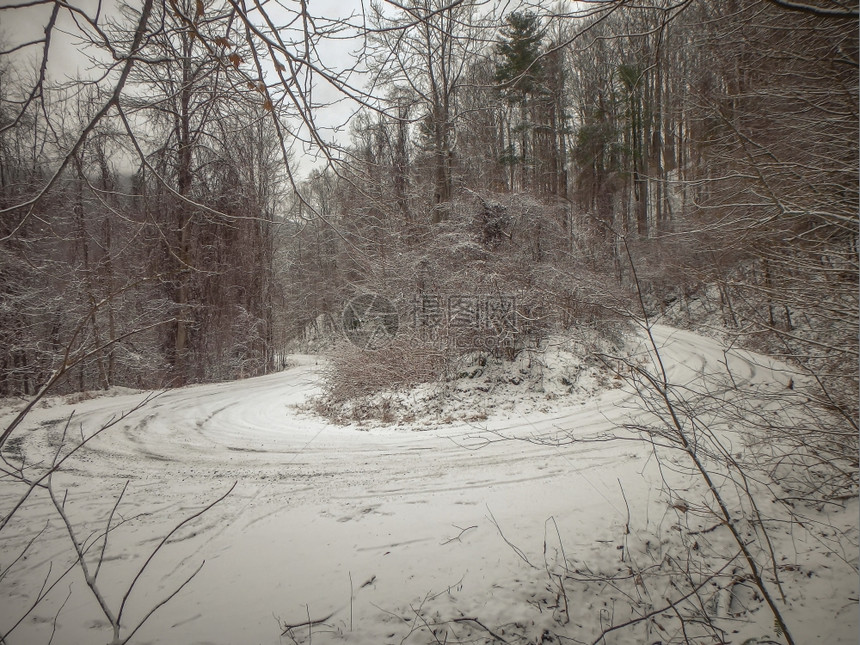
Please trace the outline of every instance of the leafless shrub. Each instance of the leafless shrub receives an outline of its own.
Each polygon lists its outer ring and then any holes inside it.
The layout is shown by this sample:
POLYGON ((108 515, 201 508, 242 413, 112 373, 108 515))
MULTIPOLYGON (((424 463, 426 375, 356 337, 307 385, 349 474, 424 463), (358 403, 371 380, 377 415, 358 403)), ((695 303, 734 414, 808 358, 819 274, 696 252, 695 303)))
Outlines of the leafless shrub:
POLYGON ((450 354, 444 347, 409 334, 404 334, 396 337, 389 345, 376 350, 362 349, 344 341, 337 344, 328 354, 329 364, 323 372, 323 394, 313 402, 314 412, 342 422, 363 421, 373 419, 388 423, 392 423, 407 414, 407 410, 390 396, 394 392, 401 391, 426 383, 443 383, 450 369, 450 354))

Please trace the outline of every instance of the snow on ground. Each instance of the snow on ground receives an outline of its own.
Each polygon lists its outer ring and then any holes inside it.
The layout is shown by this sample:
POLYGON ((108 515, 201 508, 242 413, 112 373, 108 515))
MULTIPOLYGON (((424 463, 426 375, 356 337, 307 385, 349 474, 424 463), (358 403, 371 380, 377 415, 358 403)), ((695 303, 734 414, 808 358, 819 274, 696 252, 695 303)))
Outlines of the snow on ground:
MULTIPOLYGON (((633 441, 569 442, 570 438, 598 437, 646 414, 629 388, 611 389, 595 398, 524 413, 498 406, 482 421, 361 428, 328 424, 296 409, 318 389, 320 367, 313 356, 297 356, 294 367, 282 373, 236 382, 190 387, 164 392, 93 440, 70 460, 54 480, 73 526, 89 545, 104 527, 119 494, 129 482, 116 515, 97 581, 112 612, 118 612, 126 589, 164 534, 236 485, 229 497, 178 532, 145 568, 128 597, 121 622, 131 627, 205 563, 197 576, 144 624, 132 642, 205 644, 346 643, 374 645, 458 642, 550 643, 549 632, 566 635, 565 643, 594 642, 602 628, 659 606, 672 589, 624 574, 665 565, 678 526, 699 537, 687 554, 693 563, 706 543, 714 552, 734 550, 712 518, 695 517, 685 510, 704 494, 697 483, 666 472, 645 443, 633 441), (662 477, 675 478, 686 501, 667 495, 662 477), (322 622, 281 634, 285 626, 310 621, 322 622)), ((820 526, 778 526, 774 536, 788 604, 785 612, 797 643, 855 643, 858 634, 856 499, 827 506, 816 515, 820 526), (852 537, 837 554, 829 547, 844 530, 852 537)), ((69 538, 43 492, 37 492, 3 533, 0 551, 1 586, 0 629, 7 631, 29 607, 46 578, 54 582, 69 564, 69 538), (13 562, 30 538, 46 526, 24 558, 13 562)), ((7 643, 49 643, 56 615, 55 644, 110 642, 112 636, 78 569, 74 567, 8 638, 7 643)), ((721 345, 690 332, 657 327, 671 380, 690 384, 729 359, 735 379, 782 388, 791 376, 771 360, 745 352, 724 353, 721 345)), ((85 435, 142 400, 142 393, 76 402, 55 401, 32 412, 8 453, 33 462, 56 452, 68 414, 75 412, 68 437, 85 435)), ((713 591, 731 643, 779 642, 770 614, 743 578, 741 562, 734 562, 726 575, 735 575, 734 593, 713 591)), ((659 615, 644 628, 611 632, 607 643, 665 642, 659 615)), ((0 479, 0 504, 4 515, 22 491, 0 479)), ((101 544, 90 550, 94 562, 101 544)))

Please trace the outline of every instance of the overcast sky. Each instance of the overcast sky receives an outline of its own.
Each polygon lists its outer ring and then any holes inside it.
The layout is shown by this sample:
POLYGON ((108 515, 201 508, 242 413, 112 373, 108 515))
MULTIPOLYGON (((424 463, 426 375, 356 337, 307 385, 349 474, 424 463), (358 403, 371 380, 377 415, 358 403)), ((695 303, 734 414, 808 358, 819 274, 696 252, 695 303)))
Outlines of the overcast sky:
MULTIPOLYGON (((0 46, 5 52, 16 47, 22 47, 7 57, 22 74, 30 77, 39 66, 43 52, 41 43, 22 48, 27 43, 41 39, 53 8, 52 3, 38 6, 0 11, 0 46)), ((93 78, 97 73, 81 46, 80 31, 67 11, 60 11, 56 27, 52 33, 48 71, 49 82, 61 82, 83 78, 93 78)), ((346 144, 348 131, 345 124, 357 107, 352 101, 341 100, 330 108, 316 110, 314 116, 325 137, 346 144)), ((361 42, 340 39, 328 42, 318 52, 326 67, 337 70, 354 66, 355 53, 361 42)), ((362 1, 326 0, 311 0, 309 6, 313 14, 327 18, 344 18, 362 9, 362 1)), ((318 82, 314 90, 314 102, 319 103, 334 102, 344 98, 324 82, 318 82)), ((119 2, 115 0, 102 0, 99 23, 104 25, 107 19, 118 17, 119 2)), ((98 0, 74 0, 70 3, 93 16, 99 9, 98 0)), ((0 0, 0 7, 18 4, 21 0, 0 0)), ((273 4, 268 4, 270 14, 277 25, 278 17, 273 4)), ((271 77, 267 79, 270 83, 274 76, 274 68, 270 68, 271 77)), ((361 79, 353 77, 352 82, 361 83, 361 79)), ((288 7, 293 0, 285 2, 288 7)))
MULTIPOLYGON (((48 73, 49 81, 60 82, 83 78, 94 78, 100 71, 91 63, 81 46, 80 30, 66 10, 60 10, 56 27, 52 34, 48 73)), ((31 7, 0 11, 0 42, 4 51, 42 38, 53 7, 52 3, 31 7)), ((333 104, 326 108, 314 109, 314 118, 325 139, 343 144, 348 142, 347 122, 358 106, 322 80, 315 84, 313 98, 315 104, 333 104)), ((341 70, 354 67, 356 63, 356 52, 361 48, 362 40, 341 38, 328 41, 316 51, 326 69, 341 70)), ((356 14, 355 22, 360 23, 362 11, 370 6, 368 0, 308 0, 311 14, 325 18, 344 18, 356 14)), ((109 19, 119 17, 119 0, 73 0, 69 2, 92 16, 100 10, 99 24, 104 25, 109 19)), ((38 67, 42 54, 42 45, 38 43, 28 47, 24 47, 8 57, 22 73, 31 76, 38 67)), ((275 25, 287 21, 292 9, 278 11, 277 4, 271 2, 265 5, 275 25)), ((312 161, 312 149, 306 150, 296 149, 297 160, 306 168, 312 161)), ((359 75, 349 79, 352 84, 360 86, 365 82, 359 75)), ((0 0, 0 7, 20 3, 22 0, 0 0)), ((282 0, 282 4, 289 8, 298 4, 298 0, 282 0)), ((273 66, 266 80, 271 83, 275 78, 273 66)), ((139 6, 143 0, 131 0, 132 6, 139 6)), ((505 12, 518 3, 510 2, 505 12)), ((257 74, 247 67, 253 77, 257 74)), ((91 47, 87 52, 94 54, 91 47)))

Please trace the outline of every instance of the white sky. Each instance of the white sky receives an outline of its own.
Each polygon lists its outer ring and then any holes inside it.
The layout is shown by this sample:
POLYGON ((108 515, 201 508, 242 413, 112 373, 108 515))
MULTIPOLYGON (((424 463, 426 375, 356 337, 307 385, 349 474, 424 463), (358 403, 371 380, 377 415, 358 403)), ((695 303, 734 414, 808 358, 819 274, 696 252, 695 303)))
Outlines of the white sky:
MULTIPOLYGON (((59 82, 95 76, 97 71, 80 48, 80 27, 75 25, 68 11, 61 9, 57 25, 52 34, 48 73, 50 81, 59 82)), ((347 122, 358 106, 322 80, 318 80, 313 91, 314 104, 334 103, 328 107, 314 109, 313 116, 324 139, 344 144, 348 142, 348 129, 347 122)), ((0 11, 0 42, 3 50, 42 38, 54 4, 45 4, 40 6, 0 11)), ((359 40, 335 39, 324 44, 316 53, 322 58, 322 66, 331 70, 342 70, 355 66, 357 53, 363 43, 359 40)), ((344 18, 356 13, 358 23, 363 11, 369 11, 369 0, 308 0, 311 14, 325 19, 344 18)), ((23 74, 32 75, 40 63, 43 46, 39 43, 15 52, 9 57, 23 74)), ((74 0, 70 3, 91 15, 100 10, 100 25, 118 14, 119 0, 74 0)), ((281 0, 280 5, 287 8, 279 12, 274 1, 265 5, 274 23, 283 22, 298 4, 297 0, 281 0)), ((296 148, 296 160, 304 169, 312 165, 313 149, 303 150, 296 148)), ((0 0, 0 7, 18 4, 22 0, 0 0)), ((358 74, 349 79, 354 85, 361 86, 364 81, 358 74)), ((511 1, 505 8, 506 13, 519 3, 511 1)), ((270 67, 269 83, 275 79, 274 68, 270 67)), ((139 6, 142 0, 131 0, 130 4, 139 6)))
MULTIPOLYGON (((80 44, 81 29, 72 21, 68 11, 61 10, 52 36, 48 69, 48 82, 62 82, 83 78, 92 78, 97 73, 80 44)), ((0 49, 5 51, 42 38, 52 10, 51 4, 0 11, 0 49)), ((340 101, 329 109, 314 110, 314 117, 327 139, 335 139, 345 144, 348 131, 345 124, 357 106, 349 101, 340 101)), ((346 40, 333 40, 318 52, 327 68, 338 70, 353 66, 355 62, 354 53, 358 46, 358 42, 346 40)), ((347 2, 336 0, 310 0, 309 7, 313 14, 327 18, 344 18, 362 9, 362 1, 347 2)), ((21 74, 31 77, 39 67, 43 53, 43 43, 37 43, 17 50, 6 57, 21 74)), ((315 103, 325 103, 343 98, 335 90, 323 82, 317 82, 313 97, 315 103)), ((119 3, 115 0, 104 0, 101 5, 100 25, 108 19, 117 16, 119 3)), ((72 4, 92 16, 99 8, 98 0, 74 0, 72 4)), ((0 0, 0 8, 18 4, 21 0, 0 0)), ((271 3, 267 8, 276 24, 279 18, 271 3)), ((271 77, 268 82, 274 80, 274 69, 270 66, 271 77)), ((287 7, 294 3, 290 0, 284 3, 287 7)), ((296 149, 299 157, 303 151, 296 149)))

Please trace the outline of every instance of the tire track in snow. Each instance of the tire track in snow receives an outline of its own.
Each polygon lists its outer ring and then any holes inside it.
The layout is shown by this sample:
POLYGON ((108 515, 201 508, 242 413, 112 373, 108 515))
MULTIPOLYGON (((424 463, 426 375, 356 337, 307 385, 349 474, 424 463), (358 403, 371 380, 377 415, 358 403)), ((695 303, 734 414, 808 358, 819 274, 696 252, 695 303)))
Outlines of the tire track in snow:
MULTIPOLYGON (((326 531, 334 531, 337 523, 369 525, 372 515, 403 512, 405 505, 419 505, 427 521, 448 525, 459 512, 452 505, 471 507, 470 513, 478 512, 491 499, 518 509, 523 497, 560 485, 570 490, 571 505, 600 504, 606 506, 607 530, 612 517, 623 517, 613 473, 617 460, 631 457, 615 443, 579 443, 557 446, 506 439, 583 439, 610 432, 644 415, 634 392, 624 389, 608 391, 586 404, 560 408, 551 413, 490 420, 480 426, 464 424, 429 429, 377 428, 366 431, 334 426, 298 413, 291 406, 317 391, 317 371, 309 358, 297 366, 282 373, 242 381, 188 387, 166 392, 94 441, 70 462, 69 478, 79 492, 96 487, 130 478, 135 482, 137 500, 156 500, 149 506, 170 521, 214 498, 236 478, 240 485, 182 545, 186 549, 174 570, 181 572, 195 566, 204 555, 228 560, 255 535, 276 535, 298 522, 307 524, 289 530, 302 532, 308 545, 325 547, 326 531), (286 525, 277 524, 278 517, 290 519, 286 525), (379 502, 368 511, 368 500, 379 502)), ((740 350, 726 353, 718 342, 681 330, 658 326, 653 329, 672 382, 695 388, 727 361, 738 384, 783 388, 788 376, 776 362, 740 350)), ((89 431, 140 401, 143 395, 92 400, 79 405, 75 421, 89 431)), ((434 533, 412 537, 372 535, 354 553, 370 554, 439 543, 434 533)), ((112 502, 111 496, 96 495, 79 501, 78 511, 99 518, 112 502)), ((21 448, 35 458, 46 451, 38 432, 29 433, 21 448)), ((151 543, 160 527, 156 525, 131 541, 133 547, 151 543)), ((64 418, 55 407, 34 415, 34 422, 64 418)), ((199 621, 187 619, 191 631, 199 621)), ((15 493, 8 491, 3 500, 13 499, 15 493)))

